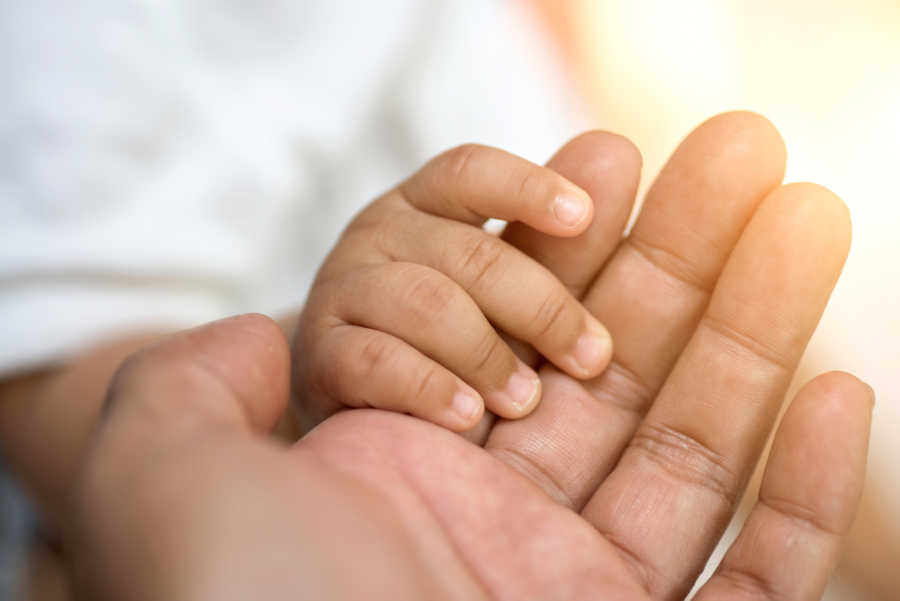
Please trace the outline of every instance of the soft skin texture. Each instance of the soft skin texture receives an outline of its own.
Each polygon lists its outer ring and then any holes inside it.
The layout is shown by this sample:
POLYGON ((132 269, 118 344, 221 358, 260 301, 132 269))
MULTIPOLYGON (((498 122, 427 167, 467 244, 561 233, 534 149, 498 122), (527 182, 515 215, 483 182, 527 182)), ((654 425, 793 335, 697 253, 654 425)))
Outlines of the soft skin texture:
MULTIPOLYGON (((460 432, 474 427, 486 409, 510 419, 532 412, 540 397, 540 381, 531 367, 519 359, 494 327, 530 345, 568 374, 581 378, 594 377, 606 367, 612 355, 612 342, 606 329, 580 304, 571 290, 546 267, 505 239, 486 232, 481 227, 488 217, 503 219, 549 238, 578 238, 594 221, 595 200, 551 165, 541 167, 497 149, 466 144, 437 156, 409 179, 368 206, 350 224, 319 271, 300 319, 294 345, 296 406, 306 429, 342 407, 372 407, 406 412, 460 432)), ((623 219, 613 219, 611 243, 620 238, 623 219)), ((574 153, 567 146, 560 151, 562 158, 574 153)), ((609 153, 609 162, 619 162, 616 154, 609 153)))
MULTIPOLYGON (((79 591, 85 598, 134 600, 167 599, 487 599, 661 599, 675 596, 648 587, 647 574, 595 518, 560 505, 510 465, 444 429, 400 414, 365 410, 345 412, 330 419, 292 447, 277 445, 266 435, 287 403, 288 349, 279 329, 263 316, 237 317, 176 336, 131 358, 116 375, 105 417, 78 484, 78 511, 68 540, 75 552, 79 591)), ((821 591, 861 489, 871 391, 848 374, 829 373, 802 390, 778 434, 757 508, 720 571, 700 594, 709 599, 814 599, 821 591), (822 446, 820 436, 830 436, 835 446, 822 446)), ((646 533, 660 556, 677 543, 664 531, 646 533)), ((700 527, 717 517, 699 506, 686 528, 700 527)), ((680 569, 669 565, 668 579, 684 579, 680 569)))
MULTIPOLYGON (((538 366, 545 396, 534 412, 522 420, 481 423, 483 448, 434 425, 402 415, 365 410, 343 412, 329 419, 289 449, 266 436, 288 401, 287 343, 272 322, 257 316, 239 318, 185 333, 135 356, 117 376, 104 421, 77 487, 79 510, 68 539, 79 560, 83 589, 99 599, 275 598, 496 599, 681 599, 688 592, 733 512, 777 415, 787 384, 840 271, 849 243, 849 219, 842 202, 827 190, 811 184, 780 186, 785 150, 775 129, 758 115, 732 112, 704 123, 685 140, 654 184, 630 237, 616 245, 599 243, 585 231, 583 260, 572 261, 563 281, 611 329, 617 344, 611 368, 595 379, 583 381, 548 365, 538 366)), ((801 390, 776 435, 758 504, 716 576, 699 592, 703 599, 816 599, 821 595, 855 511, 863 479, 872 391, 850 375, 830 372, 801 390)), ((558 241, 524 229, 516 243, 552 266, 558 241)))
MULTIPOLYGON (((165 333, 133 333, 89 348, 68 362, 0 382, 0 448, 52 524, 65 512, 73 475, 97 416, 112 374, 126 356, 165 333)), ((594 258, 605 256, 618 243, 631 208, 639 176, 640 154, 625 138, 604 132, 589 132, 566 144, 549 162, 546 170, 500 151, 481 149, 525 174, 538 173, 531 186, 548 179, 548 188, 538 195, 550 202, 558 186, 591 199, 584 223, 543 235, 524 223, 512 222, 495 246, 544 279, 552 291, 569 302, 568 323, 588 314, 569 298, 581 292, 600 265, 594 258), (563 285, 570 293, 558 293, 563 285)), ((350 382, 352 373, 329 361, 328 348, 341 357, 345 333, 358 340, 360 335, 387 340, 374 330, 326 327, 327 338, 309 341, 297 328, 298 313, 279 320, 289 338, 298 332, 294 349, 299 411, 307 430, 327 413, 358 401, 373 384, 367 379, 338 401, 315 391, 333 381, 350 382)), ((384 408, 414 411, 438 421, 447 417, 444 410, 463 382, 448 371, 435 372, 430 389, 415 397, 419 379, 396 370, 402 367, 428 367, 434 364, 411 346, 404 346, 399 354, 415 358, 406 364, 388 365, 371 366, 384 382, 384 408)), ((426 325, 431 321, 453 329, 448 340, 435 340, 433 335, 424 340, 436 348, 452 350, 449 340, 459 341, 459 325, 450 323, 432 310, 417 316, 414 310, 398 310, 389 302, 396 291, 363 277, 347 282, 367 294, 356 307, 366 318, 385 316, 382 329, 419 318, 426 325)), ((499 343, 494 353, 509 364, 526 365, 527 374, 538 362, 534 350, 511 338, 505 339, 522 358, 522 364, 499 343)), ((493 329, 485 325, 480 307, 469 301, 463 316, 480 324, 480 333, 489 341, 499 341, 493 329)), ((472 226, 446 218, 439 225, 465 239, 485 235, 472 226)), ((316 317, 329 319, 336 304, 314 305, 304 316, 306 326, 316 317)), ((293 440, 298 431, 292 412, 282 421, 280 431, 293 440)), ((370 250, 369 240, 363 247, 351 240, 336 247, 335 254, 370 250)), ((376 215, 379 228, 390 226, 379 200, 368 209, 376 215)), ((502 365, 473 370, 493 372, 503 384, 508 377, 502 365)), ((489 414, 469 437, 483 438, 492 418, 489 414)), ((478 179, 482 184, 511 185, 512 181, 499 181, 496 173, 478 179)), ((453 415, 443 424, 458 429, 472 426, 471 420, 461 423, 453 415)), ((519 186, 507 202, 519 200, 529 189, 519 186)), ((337 260, 329 264, 355 269, 361 274, 356 263, 337 260)), ((327 293, 329 285, 317 285, 313 297, 327 293)), ((359 347, 371 358, 376 347, 359 347)), ((418 177, 435 173, 432 166, 418 177)), ((428 272, 430 279, 441 275, 433 270, 428 272)), ((330 324, 347 325, 335 318, 330 324)), ((419 296, 427 287, 418 285, 419 296)), ((484 202, 494 202, 490 193, 484 202)))

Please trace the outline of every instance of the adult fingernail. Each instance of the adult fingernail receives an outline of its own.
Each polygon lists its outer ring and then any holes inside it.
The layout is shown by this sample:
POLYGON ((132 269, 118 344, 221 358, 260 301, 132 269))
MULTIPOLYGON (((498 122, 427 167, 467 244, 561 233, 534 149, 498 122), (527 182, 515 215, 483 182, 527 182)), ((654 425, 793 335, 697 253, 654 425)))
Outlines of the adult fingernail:
POLYGON ((612 355, 612 339, 607 330, 598 323, 588 325, 588 330, 578 338, 573 353, 574 360, 578 367, 586 374, 594 374, 608 363, 612 355))
POLYGON ((455 393, 452 399, 452 409, 464 422, 469 423, 473 422, 479 415, 482 409, 483 401, 474 391, 460 390, 455 393))
POLYGON ((504 391, 508 396, 513 409, 518 413, 523 414, 529 411, 534 405, 537 402, 540 390, 540 380, 536 374, 529 368, 523 364, 520 364, 519 369, 510 376, 504 391))
POLYGON ((556 218, 561 224, 567 227, 573 227, 581 223, 587 214, 588 208, 586 200, 576 195, 567 194, 563 194, 555 198, 553 210, 556 218))

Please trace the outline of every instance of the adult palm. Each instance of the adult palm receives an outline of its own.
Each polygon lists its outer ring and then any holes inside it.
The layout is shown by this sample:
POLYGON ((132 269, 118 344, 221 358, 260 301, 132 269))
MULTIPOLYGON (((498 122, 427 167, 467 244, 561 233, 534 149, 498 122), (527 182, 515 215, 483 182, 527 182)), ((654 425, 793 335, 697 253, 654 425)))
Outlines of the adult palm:
MULTIPOLYGON (((486 424, 471 436, 480 445, 406 416, 355 410, 334 416, 291 447, 282 447, 264 435, 278 419, 287 397, 287 348, 278 330, 263 318, 243 317, 182 334, 137 356, 122 369, 110 394, 110 408, 80 486, 81 516, 71 537, 91 592, 118 598, 671 599, 685 596, 731 516, 777 414, 785 389, 840 270, 850 240, 846 209, 829 191, 810 185, 780 186, 785 152, 776 132, 758 116, 738 112, 709 120, 684 141, 654 184, 632 233, 621 238, 638 178, 639 157, 623 139, 598 132, 576 138, 549 163, 595 198, 596 218, 590 230, 575 240, 550 240, 515 224, 503 235, 557 274, 609 328, 617 345, 612 367, 594 381, 580 383, 546 365, 541 371, 545 394, 536 412, 522 420, 486 424)), ((871 392, 851 376, 829 373, 803 389, 782 422, 756 507, 715 577, 703 588, 701 599, 815 598, 822 590, 854 511, 862 480, 871 392)))

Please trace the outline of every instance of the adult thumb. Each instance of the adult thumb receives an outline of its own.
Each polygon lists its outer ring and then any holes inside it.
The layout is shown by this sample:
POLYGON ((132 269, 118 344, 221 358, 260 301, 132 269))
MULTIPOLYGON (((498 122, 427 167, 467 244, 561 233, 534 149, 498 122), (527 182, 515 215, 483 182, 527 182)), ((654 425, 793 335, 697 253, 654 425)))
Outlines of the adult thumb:
POLYGON ((134 421, 128 427, 160 433, 176 429, 206 428, 227 426, 267 432, 275 426, 287 405, 290 377, 290 356, 288 344, 279 326, 269 318, 258 314, 248 314, 225 319, 172 335, 126 359, 113 378, 104 408, 107 422, 134 421))

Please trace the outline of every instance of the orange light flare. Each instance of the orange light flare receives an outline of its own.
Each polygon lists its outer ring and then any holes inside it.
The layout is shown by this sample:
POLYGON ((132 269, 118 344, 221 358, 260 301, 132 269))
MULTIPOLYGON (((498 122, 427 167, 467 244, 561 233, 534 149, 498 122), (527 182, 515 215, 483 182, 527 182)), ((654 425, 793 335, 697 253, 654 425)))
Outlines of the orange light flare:
MULTIPOLYGON (((568 10, 576 78, 586 99, 593 126, 625 133, 643 150, 645 162, 643 192, 671 150, 690 129, 710 115, 732 109, 750 109, 766 115, 780 129, 789 150, 787 181, 815 181, 831 189, 847 202, 854 220, 854 243, 848 263, 813 345, 822 337, 834 348, 855 349, 834 366, 819 353, 823 368, 839 367, 852 370, 900 400, 900 383, 893 375, 900 365, 900 321, 894 312, 900 304, 900 197, 896 175, 900 170, 900 2, 889 0, 746 2, 735 0, 629 0, 572 0, 568 10)), ((900 423, 900 408, 893 423, 900 423)))
MULTIPOLYGON (((748 2, 740 0, 572 0, 566 5, 568 54, 591 119, 590 126, 619 132, 631 138, 645 155, 641 195, 679 140, 706 117, 732 109, 749 109, 766 115, 781 131, 789 151, 786 181, 814 181, 831 189, 847 202, 854 224, 853 246, 843 273, 805 357, 798 380, 833 368, 853 372, 871 384, 877 395, 869 459, 869 480, 878 491, 880 507, 900 508, 900 437, 895 436, 900 418, 900 237, 900 2, 896 0, 784 0, 780 2, 748 2)), ((900 541, 900 510, 879 516, 885 540, 900 541)), ((850 564, 870 549, 885 548, 885 543, 851 539, 850 564)), ((878 575, 895 590, 900 578, 895 573, 878 575)), ((835 592, 829 599, 860 598, 835 592)))

